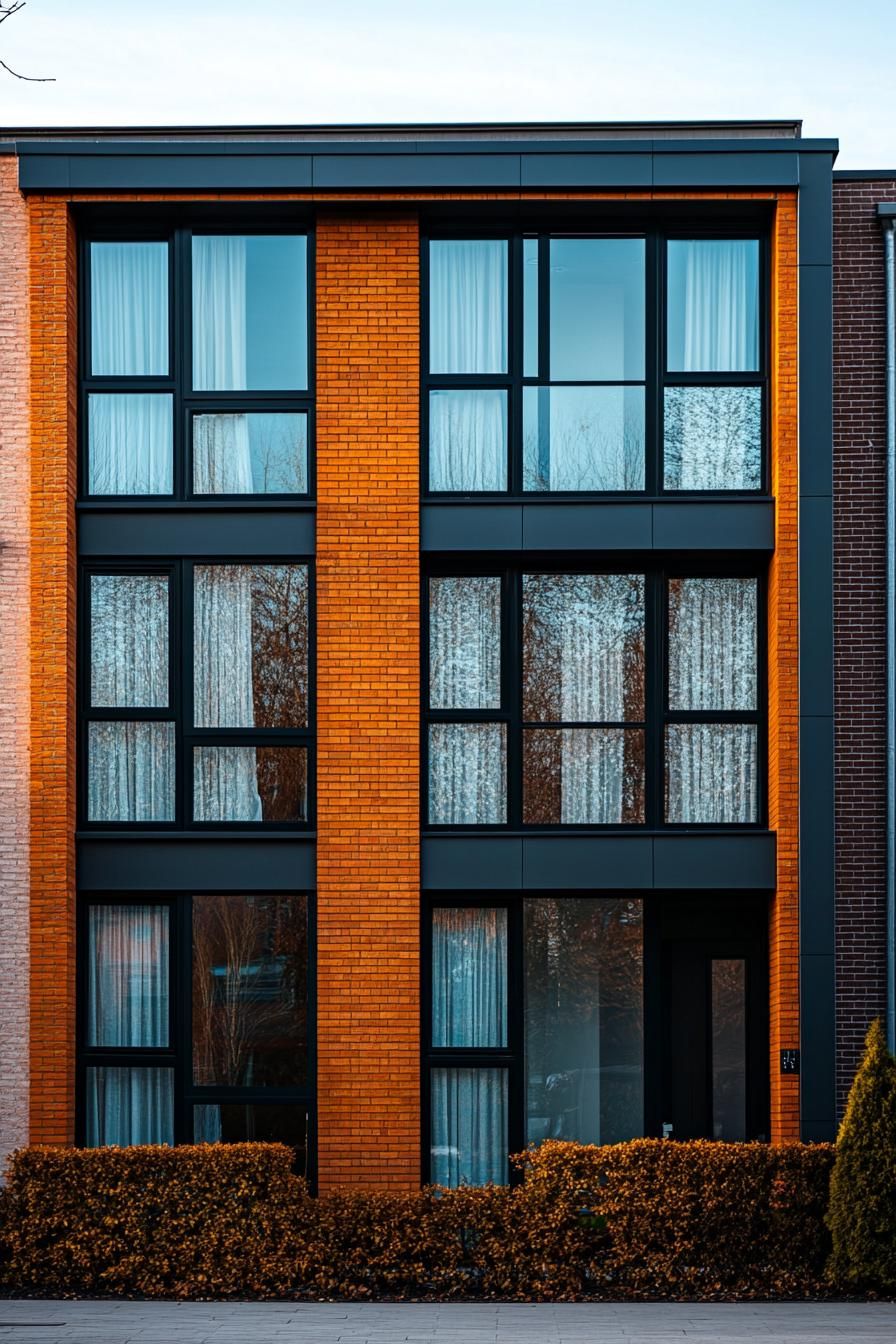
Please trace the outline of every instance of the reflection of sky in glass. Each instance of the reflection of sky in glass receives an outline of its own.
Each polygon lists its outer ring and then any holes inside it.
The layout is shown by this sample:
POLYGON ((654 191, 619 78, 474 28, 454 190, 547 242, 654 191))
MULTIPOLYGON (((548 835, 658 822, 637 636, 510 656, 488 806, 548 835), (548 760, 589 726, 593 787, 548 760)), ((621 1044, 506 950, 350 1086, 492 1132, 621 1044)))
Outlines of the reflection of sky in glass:
POLYGON ((286 389, 307 387, 307 325, 306 240, 303 236, 247 237, 246 266, 247 380, 249 388, 286 389))
POLYGON ((645 377, 645 247, 643 239, 553 239, 550 244, 550 375, 552 380, 639 380, 645 377))

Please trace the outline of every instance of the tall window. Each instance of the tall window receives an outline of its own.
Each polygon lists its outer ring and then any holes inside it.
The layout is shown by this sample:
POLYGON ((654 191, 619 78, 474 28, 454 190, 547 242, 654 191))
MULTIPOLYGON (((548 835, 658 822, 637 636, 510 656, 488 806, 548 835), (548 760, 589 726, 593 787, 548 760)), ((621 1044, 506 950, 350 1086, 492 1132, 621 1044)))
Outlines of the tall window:
POLYGON ((295 563, 217 564, 178 562, 155 571, 139 566, 86 574, 83 605, 90 654, 85 658, 84 819, 88 824, 306 825, 310 817, 311 688, 309 566, 295 563))
POLYGON ((84 246, 84 268, 89 305, 85 353, 82 494, 89 496, 126 498, 148 496, 201 499, 252 495, 307 496, 310 491, 311 392, 309 318, 308 241, 305 235, 285 232, 207 233, 178 229, 154 240, 93 239, 84 246), (187 275, 187 285, 174 284, 173 276, 187 275))
POLYGON ((764 721, 759 676, 760 591, 757 577, 617 572, 432 573, 428 580, 427 792, 424 819, 430 827, 604 827, 757 824, 763 816, 761 727, 764 721))
POLYGON ((82 980, 82 1025, 79 1045, 83 1140, 89 1147, 116 1144, 280 1140, 296 1149, 298 1171, 307 1172, 308 1128, 313 1105, 310 1064, 309 903, 305 895, 221 894, 164 898, 86 900, 81 912, 82 980))
POLYGON ((642 908, 639 900, 544 897, 510 905, 499 903, 434 904, 430 919, 430 991, 425 1009, 431 1180, 448 1186, 508 1181, 508 1153, 551 1137, 600 1144, 636 1137, 643 1130, 643 997, 642 908))
POLYGON ((765 356, 761 242, 756 238, 678 238, 657 230, 627 235, 526 235, 429 239, 423 278, 428 285, 428 326, 424 352, 424 478, 430 494, 510 494, 761 490, 763 483, 765 356))

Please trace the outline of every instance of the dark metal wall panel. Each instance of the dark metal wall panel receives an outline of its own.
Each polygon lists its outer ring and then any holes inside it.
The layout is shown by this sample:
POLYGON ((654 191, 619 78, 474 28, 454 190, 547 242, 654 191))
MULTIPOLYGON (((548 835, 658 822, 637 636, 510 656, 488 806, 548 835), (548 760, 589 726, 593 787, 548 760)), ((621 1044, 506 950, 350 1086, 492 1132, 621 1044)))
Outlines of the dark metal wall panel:
POLYGON ((259 874, 263 874, 263 890, 313 890, 316 886, 316 847, 312 837, 275 838, 232 836, 209 838, 199 836, 179 837, 156 835, 144 839, 132 836, 125 838, 80 838, 77 843, 77 880, 80 891, 259 891, 259 874))
POLYGON ((776 838, 774 834, 743 834, 724 836, 671 835, 654 838, 654 886, 658 889, 754 889, 773 890, 776 885, 776 838))
POLYGON ((109 512, 82 510, 79 515, 79 554, 83 557, 132 557, 224 556, 235 558, 242 556, 280 556, 313 555, 315 546, 315 518, 312 510, 217 511, 184 509, 109 512))
POLYGON ((522 839, 514 836, 456 836, 424 837, 421 847, 421 882, 424 890, 513 890, 522 888, 522 839))
POLYGON ((653 505, 653 548, 657 550, 681 550, 772 551, 774 547, 774 502, 769 500, 741 501, 726 501, 686 503, 682 501, 664 501, 653 505))
POLYGON ((506 188, 517 189, 520 185, 520 157, 514 154, 498 154, 486 155, 469 152, 465 154, 365 155, 314 156, 312 169, 313 187, 320 189, 349 189, 506 188))
POLYGON ((647 889, 653 887, 653 843, 650 837, 526 837, 523 842, 523 888, 541 890, 551 889, 612 890, 647 889))
POLYGON ((623 186, 649 188, 653 183, 653 155, 642 153, 615 154, 595 153, 539 153, 522 155, 521 164, 521 184, 522 188, 619 187, 623 186))
POLYGON ((523 506, 522 550, 650 549, 652 545, 652 512, 650 503, 635 502, 620 504, 536 504, 523 506))
POLYGON ((744 153, 732 154, 687 152, 654 155, 654 188, 675 187, 791 187, 799 184, 798 159, 797 153, 744 153))
POLYGON ((521 550, 523 541, 523 505, 497 503, 492 505, 456 505, 424 504, 421 508, 421 547, 424 552, 457 551, 521 550))

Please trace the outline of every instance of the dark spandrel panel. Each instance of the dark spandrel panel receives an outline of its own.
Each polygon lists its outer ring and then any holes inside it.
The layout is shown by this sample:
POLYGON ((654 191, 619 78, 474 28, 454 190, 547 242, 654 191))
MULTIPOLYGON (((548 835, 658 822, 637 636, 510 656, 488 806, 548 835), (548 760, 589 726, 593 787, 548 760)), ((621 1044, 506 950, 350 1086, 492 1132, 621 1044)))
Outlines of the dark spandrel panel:
POLYGON ((527 574, 523 578, 523 716, 526 721, 560 723, 641 721, 644 713, 644 619, 645 584, 644 575, 527 574))
POLYGON ((703 490, 760 490, 762 482, 762 393, 759 387, 691 387, 666 387, 664 397, 664 486, 666 490, 696 491, 703 490))
POLYGON ((507 817, 506 786, 506 725, 502 723, 436 723, 429 726, 429 823, 437 825, 466 825, 505 824, 507 817))
POLYGON ((246 1142, 281 1143, 295 1151, 294 1171, 299 1175, 308 1176, 308 1110, 302 1105, 251 1103, 234 1103, 212 1104, 207 1103, 193 1106, 193 1130, 195 1143, 242 1143, 246 1142))
POLYGON ((440 709, 499 708, 501 703, 501 579, 496 576, 448 576, 431 578, 429 582, 430 707, 440 709))
POLYGON ((90 277, 91 373, 95 376, 165 376, 169 371, 168 263, 169 251, 167 242, 125 241, 121 242, 92 242, 90 246, 90 277))
POLYGON ((116 575, 95 574, 90 576, 90 648, 91 706, 102 708, 167 707, 169 702, 169 599, 167 575, 126 574, 116 575))
POLYGON ((194 572, 194 710, 196 727, 305 727, 308 722, 308 570, 306 565, 196 565, 194 572))
POLYGON ((667 247, 667 368, 671 371, 694 372, 747 372, 759 369, 759 242, 755 239, 669 240, 667 247))
POLYGON ((152 721, 107 721, 88 724, 88 820, 92 822, 167 822, 175 819, 175 727, 173 723, 152 721))
POLYGON ((193 417, 193 492, 198 495, 213 494, 302 494, 308 491, 308 415, 304 412, 205 413, 193 417))
POLYGON ((621 1142, 643 1134, 643 959, 642 902, 633 899, 549 898, 524 901, 525 1031, 527 1111, 527 1142, 536 1144, 551 1138, 598 1144, 621 1142))
POLYGON ((758 734, 756 725, 747 723, 673 723, 666 727, 665 813, 667 822, 690 824, 755 823, 758 818, 758 734))
POLYGON ((429 326, 430 371, 435 374, 501 374, 508 369, 508 245, 506 240, 464 240, 432 240, 429 247, 429 285, 430 293, 429 326))
POLYGON ((589 491, 593 492, 643 490, 645 479, 645 399, 642 387, 582 386, 526 387, 523 392, 523 455, 525 491, 589 491))
POLYGON ((193 235, 192 247, 193 386, 199 390, 304 390, 308 384, 307 293, 307 242, 302 235, 193 235))
POLYGON ((758 584, 755 578, 716 577, 690 577, 669 580, 668 589, 668 689, 670 709, 688 711, 721 710, 754 710, 757 705, 757 614, 758 584))
POLYGON ((553 238, 550 242, 550 376, 553 381, 638 381, 645 377, 645 241, 638 238, 553 238))
POLYGON ((307 750, 302 747, 210 745, 194 748, 194 785, 193 818, 198 822, 296 823, 308 820, 307 750))
POLYGON ((308 1074, 308 925, 306 897, 294 895, 196 895, 192 901, 192 977, 193 1083, 199 1085, 286 1087, 305 1085, 308 1074))
POLYGON ((645 816, 644 807, 645 747, 643 729, 565 728, 561 729, 525 729, 523 735, 523 822, 528 825, 619 825, 643 823, 645 816))

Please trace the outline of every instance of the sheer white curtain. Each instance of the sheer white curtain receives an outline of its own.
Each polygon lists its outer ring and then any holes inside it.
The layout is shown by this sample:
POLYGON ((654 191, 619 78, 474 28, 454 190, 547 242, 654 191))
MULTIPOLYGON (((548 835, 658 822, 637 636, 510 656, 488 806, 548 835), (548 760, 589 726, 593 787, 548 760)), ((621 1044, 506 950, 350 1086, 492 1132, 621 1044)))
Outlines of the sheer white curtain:
POLYGON ((434 491, 474 492, 505 490, 507 481, 507 393, 499 389, 432 391, 429 400, 429 486, 434 491))
POLYGON ((432 1070, 431 1178, 433 1183, 455 1187, 461 1185, 506 1184, 508 1163, 507 1099, 508 1087, 506 1070, 493 1068, 447 1068, 432 1070))
POLYGON ((95 722, 88 724, 88 818, 92 821, 127 822, 164 822, 174 820, 175 772, 175 732, 173 723, 151 721, 95 722))
POLYGON ((506 729, 503 723, 439 723, 429 725, 429 819, 434 824, 472 825, 479 824, 502 824, 506 819, 506 729))
POLYGON ((501 581, 497 576, 447 576, 430 579, 430 706, 435 709, 472 708, 496 708, 500 706, 501 581))
POLYGON ((502 373, 507 371, 508 259, 506 240, 438 240, 430 243, 430 370, 434 373, 502 373))
POLYGON ((506 1000, 507 996, 507 914, 505 909, 479 908, 438 908, 433 912, 432 981, 432 1045, 438 1047, 501 1047, 507 1044, 506 1000))
POLYGON ((164 375, 168 373, 168 248, 167 242, 93 242, 90 253, 91 287, 91 371, 93 375, 128 376, 164 375))
POLYGON ((90 494, 107 495, 171 494, 172 490, 172 397, 168 394, 142 393, 97 393, 88 396, 88 426, 89 452, 88 489, 90 494))
MULTIPOLYGON (((247 313, 246 238, 238 236, 193 236, 193 385, 200 390, 244 390, 247 386, 247 313)), ((197 416, 193 423, 193 488, 196 493, 251 493, 253 489, 248 417, 242 414, 197 416)))
POLYGON ((758 368, 758 244, 754 239, 675 241, 669 242, 670 300, 674 292, 682 309, 679 317, 670 302, 670 335, 669 368, 686 371, 748 371, 758 368))
POLYGON ((755 724, 725 723, 667 725, 667 820, 674 823, 721 824, 756 821, 757 815, 757 731, 755 724))
POLYGON ((92 1046, 133 1047, 167 1046, 169 986, 168 909, 159 905, 91 906, 89 914, 88 961, 89 973, 88 1000, 88 1044, 92 1046))
MULTIPOLYGON (((197 728, 243 728, 255 726, 253 690, 252 567, 243 565, 197 565, 194 570, 194 721, 197 728)), ((262 806, 257 784, 256 750, 237 745, 198 749, 194 754, 194 815, 196 820, 262 820, 262 806)))
POLYGON ((87 1069, 86 1106, 87 1146, 94 1147, 113 1145, 162 1144, 173 1145, 173 1069, 161 1067, 98 1067, 87 1069))
POLYGON ((195 494, 246 494, 255 492, 251 458, 249 420, 247 415, 233 414, 204 414, 193 418, 193 489, 195 494))
POLYGON ((754 578, 707 577, 672 580, 669 586, 669 705, 672 710, 751 710, 756 708, 757 664, 757 582, 754 578))

